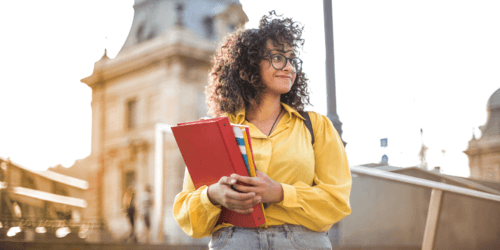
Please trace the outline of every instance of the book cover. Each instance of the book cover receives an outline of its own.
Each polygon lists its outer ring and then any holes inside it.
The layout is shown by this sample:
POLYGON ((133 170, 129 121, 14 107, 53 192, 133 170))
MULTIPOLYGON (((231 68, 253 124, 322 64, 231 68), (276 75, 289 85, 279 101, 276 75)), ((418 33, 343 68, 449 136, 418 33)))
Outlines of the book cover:
MULTIPOLYGON (((172 127, 172 131, 190 175, 196 188, 206 185, 207 186, 218 182, 221 177, 225 176, 229 176, 233 173, 244 176, 249 176, 242 154, 231 125, 227 117, 216 118, 184 123, 180 123, 176 126, 172 127)), ((265 218, 261 204, 256 204, 253 208, 253 212, 249 214, 241 214, 223 207, 218 222, 221 223, 229 223, 236 226, 249 227, 257 227, 265 223, 265 218)))

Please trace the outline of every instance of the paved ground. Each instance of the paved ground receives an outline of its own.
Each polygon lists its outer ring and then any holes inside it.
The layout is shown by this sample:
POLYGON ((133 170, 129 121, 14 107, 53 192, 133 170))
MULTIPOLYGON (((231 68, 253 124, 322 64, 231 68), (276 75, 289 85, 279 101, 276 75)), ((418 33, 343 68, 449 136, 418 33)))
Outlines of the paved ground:
MULTIPOLYGON (((40 250, 57 250, 61 249, 70 250, 208 250, 207 246, 179 246, 157 245, 130 244, 120 243, 87 243, 43 242, 32 242, 10 241, 0 241, 0 250, 40 250)), ((344 246, 342 247, 334 247, 333 250, 416 250, 421 248, 417 246, 415 247, 371 247, 349 246, 344 246)))

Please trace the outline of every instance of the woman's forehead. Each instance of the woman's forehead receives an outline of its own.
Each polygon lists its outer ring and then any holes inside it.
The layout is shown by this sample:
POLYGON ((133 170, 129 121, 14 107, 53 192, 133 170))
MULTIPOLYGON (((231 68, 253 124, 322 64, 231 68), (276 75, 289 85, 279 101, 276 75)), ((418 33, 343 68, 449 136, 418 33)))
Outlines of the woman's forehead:
POLYGON ((266 48, 269 52, 271 50, 276 50, 285 52, 289 52, 289 51, 293 52, 296 50, 288 44, 286 43, 282 43, 282 44, 272 41, 274 40, 268 39, 267 42, 266 48))

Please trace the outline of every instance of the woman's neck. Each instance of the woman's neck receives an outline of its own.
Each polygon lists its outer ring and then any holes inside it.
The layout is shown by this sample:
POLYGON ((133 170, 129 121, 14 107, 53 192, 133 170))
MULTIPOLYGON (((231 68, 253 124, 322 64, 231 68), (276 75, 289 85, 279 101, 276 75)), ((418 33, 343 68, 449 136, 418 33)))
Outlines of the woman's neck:
POLYGON ((263 97, 260 102, 260 104, 255 104, 248 109, 245 113, 246 119, 251 122, 254 123, 264 122, 270 120, 275 120, 281 110, 281 104, 279 98, 267 98, 263 97))

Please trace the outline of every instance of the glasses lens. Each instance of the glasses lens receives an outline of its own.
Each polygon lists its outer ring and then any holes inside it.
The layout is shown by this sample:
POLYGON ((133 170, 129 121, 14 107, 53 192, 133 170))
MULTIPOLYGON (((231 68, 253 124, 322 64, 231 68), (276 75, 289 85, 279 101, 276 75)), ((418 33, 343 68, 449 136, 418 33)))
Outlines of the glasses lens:
POLYGON ((277 54, 271 56, 272 63, 274 67, 274 68, 279 70, 283 68, 284 68, 285 62, 286 62, 286 58, 283 55, 277 54))
POLYGON ((300 71, 301 71, 302 63, 302 61, 298 58, 294 58, 290 60, 290 62, 292 66, 294 69, 294 73, 296 73, 300 71))

